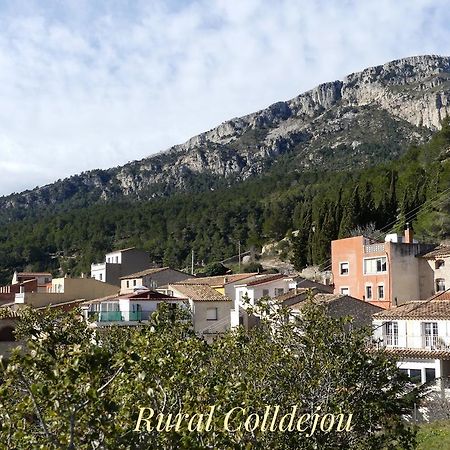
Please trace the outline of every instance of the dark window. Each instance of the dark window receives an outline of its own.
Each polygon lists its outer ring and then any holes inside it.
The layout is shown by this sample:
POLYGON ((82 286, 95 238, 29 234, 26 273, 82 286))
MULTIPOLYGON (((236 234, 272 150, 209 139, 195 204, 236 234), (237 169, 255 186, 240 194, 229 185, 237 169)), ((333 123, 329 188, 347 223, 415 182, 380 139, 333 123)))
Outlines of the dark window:
POLYGON ((340 263, 340 275, 348 275, 349 273, 349 263, 347 262, 342 262, 344 263, 340 263))
POLYGON ((372 286, 366 286, 366 298, 368 299, 372 299, 372 286))
POLYGON ((446 290, 445 287, 445 280, 441 278, 437 279, 436 280, 436 290, 437 292, 441 292, 446 290))
POLYGON ((445 266, 445 261, 443 260, 437 260, 435 263, 435 268, 438 269, 445 266))
POLYGON ((428 382, 432 381, 436 378, 435 369, 431 368, 425 368, 425 372, 426 382, 428 382))
POLYGON ((416 384, 420 384, 421 382, 421 370, 419 369, 410 369, 410 381, 416 384))
POLYGON ((0 330, 0 341, 5 342, 11 342, 15 341, 14 330, 14 328, 10 326, 7 326, 1 329, 0 330))

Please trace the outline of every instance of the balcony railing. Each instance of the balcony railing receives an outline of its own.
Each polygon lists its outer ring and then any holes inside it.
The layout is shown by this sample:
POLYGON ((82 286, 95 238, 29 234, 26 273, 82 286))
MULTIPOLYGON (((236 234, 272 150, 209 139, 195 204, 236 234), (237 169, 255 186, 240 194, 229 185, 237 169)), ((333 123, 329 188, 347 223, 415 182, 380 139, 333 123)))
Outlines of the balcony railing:
POLYGON ((375 243, 377 244, 364 245, 364 253, 380 253, 384 252, 385 248, 384 243, 375 243))
POLYGON ((92 320, 98 322, 114 322, 133 321, 137 321, 148 320, 149 316, 149 311, 87 311, 87 317, 92 320))
POLYGON ((450 350, 450 337, 445 337, 434 335, 406 335, 408 336, 393 334, 384 334, 378 345, 381 347, 387 347, 417 349, 440 350, 450 350))

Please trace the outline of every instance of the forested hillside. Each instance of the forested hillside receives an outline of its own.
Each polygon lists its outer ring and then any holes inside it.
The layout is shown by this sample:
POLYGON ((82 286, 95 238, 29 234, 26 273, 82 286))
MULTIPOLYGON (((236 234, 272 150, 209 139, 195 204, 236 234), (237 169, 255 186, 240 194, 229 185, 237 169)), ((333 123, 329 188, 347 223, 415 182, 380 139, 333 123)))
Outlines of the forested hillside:
POLYGON ((356 226, 374 222, 378 229, 401 229, 406 220, 412 221, 418 238, 435 241, 448 238, 450 234, 450 124, 446 119, 441 131, 437 132, 429 143, 411 149, 398 160, 364 169, 352 168, 336 171, 292 171, 294 155, 285 155, 263 175, 238 183, 231 187, 219 183, 216 189, 194 194, 180 193, 170 197, 138 202, 129 201, 111 202, 22 220, 3 226, 0 231, 0 266, 2 282, 7 281, 14 269, 49 270, 75 274, 88 271, 91 262, 102 258, 106 251, 121 247, 136 246, 146 249, 155 262, 180 267, 188 266, 192 248, 198 261, 211 262, 236 254, 238 240, 246 247, 260 246, 269 239, 280 239, 294 230, 300 230, 295 242, 295 261, 297 268, 310 264, 323 264, 329 257, 329 240, 349 235, 356 226))

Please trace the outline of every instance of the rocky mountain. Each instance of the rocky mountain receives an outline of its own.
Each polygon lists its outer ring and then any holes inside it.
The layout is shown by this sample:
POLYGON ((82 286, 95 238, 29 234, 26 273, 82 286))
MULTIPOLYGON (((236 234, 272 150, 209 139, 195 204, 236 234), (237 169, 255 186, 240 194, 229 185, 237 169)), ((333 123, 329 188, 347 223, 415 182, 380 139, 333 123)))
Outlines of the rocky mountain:
POLYGON ((450 113, 450 57, 432 56, 417 56, 394 61, 350 75, 341 80, 323 84, 288 101, 276 103, 260 111, 225 122, 218 126, 168 150, 117 168, 90 171, 29 191, 0 198, 0 215, 5 219, 9 211, 39 210, 66 204, 78 206, 125 196, 144 199, 167 194, 180 189, 197 189, 211 188, 218 182, 229 183, 261 173, 282 158, 286 159, 288 167, 293 170, 326 169, 342 169, 354 166, 365 166, 395 158, 413 143, 418 143, 428 139, 433 131, 439 128, 441 119, 450 113))

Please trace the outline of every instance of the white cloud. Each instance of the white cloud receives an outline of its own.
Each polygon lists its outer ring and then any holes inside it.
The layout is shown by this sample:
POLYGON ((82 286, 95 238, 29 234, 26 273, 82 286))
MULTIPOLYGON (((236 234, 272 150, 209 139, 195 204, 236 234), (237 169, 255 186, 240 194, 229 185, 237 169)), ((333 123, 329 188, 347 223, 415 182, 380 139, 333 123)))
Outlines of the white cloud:
POLYGON ((252 112, 276 101, 290 98, 322 82, 340 78, 348 73, 404 56, 429 53, 450 54, 450 10, 445 0, 307 1, 208 0, 172 3, 161 1, 135 3, 127 9, 116 2, 13 2, 0 11, 0 195, 32 187, 88 169, 113 166, 144 157, 182 141, 227 119, 252 112))

